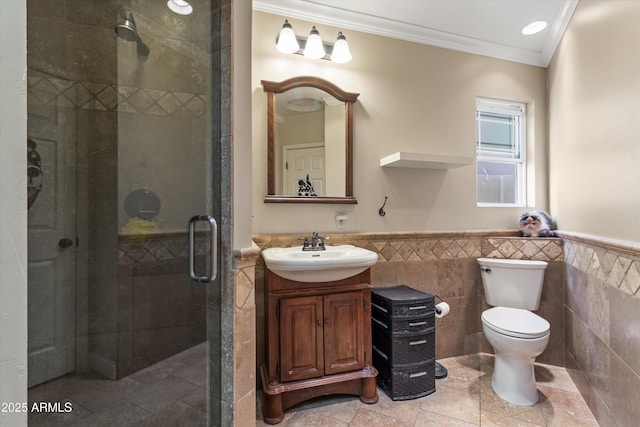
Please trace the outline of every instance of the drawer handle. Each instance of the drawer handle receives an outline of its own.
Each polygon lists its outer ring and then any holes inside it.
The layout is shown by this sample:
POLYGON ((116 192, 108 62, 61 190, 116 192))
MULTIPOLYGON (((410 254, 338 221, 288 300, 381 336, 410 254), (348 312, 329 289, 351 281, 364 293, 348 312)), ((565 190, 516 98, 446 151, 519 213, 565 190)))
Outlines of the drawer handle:
POLYGON ((413 341, 408 344, 410 345, 419 345, 424 344, 428 341, 424 340, 419 340, 421 341, 413 341))
POLYGON ((373 349, 375 352, 386 360, 389 360, 389 357, 382 351, 377 347, 374 345, 373 344, 373 349))
POLYGON ((421 305, 423 306, 417 306, 409 307, 409 310, 420 310, 425 309, 428 307, 425 305, 421 305))
POLYGON ((421 322, 410 322, 409 325, 410 327, 417 326, 422 326, 427 324, 426 320, 421 322))
POLYGON ((410 379, 419 377, 424 376, 427 374, 425 371, 423 371, 421 372, 413 373, 409 375, 409 377, 410 379))
POLYGON ((386 313, 389 312, 385 308, 379 305, 372 302, 371 304, 372 306, 373 307, 386 313))
POLYGON ((375 318, 371 318, 373 319, 371 320, 380 326, 385 329, 388 329, 388 325, 385 323, 375 318))

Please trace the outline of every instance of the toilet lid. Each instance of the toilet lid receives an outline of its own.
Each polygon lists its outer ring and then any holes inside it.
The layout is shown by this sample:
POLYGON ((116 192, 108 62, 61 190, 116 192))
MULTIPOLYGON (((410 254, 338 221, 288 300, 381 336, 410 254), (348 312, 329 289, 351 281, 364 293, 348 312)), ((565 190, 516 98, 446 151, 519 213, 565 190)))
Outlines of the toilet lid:
POLYGON ((534 313, 527 310, 504 307, 495 307, 482 312, 482 321, 489 327, 497 332, 510 336, 521 338, 538 338, 544 336, 549 332, 550 326, 549 322, 534 313))

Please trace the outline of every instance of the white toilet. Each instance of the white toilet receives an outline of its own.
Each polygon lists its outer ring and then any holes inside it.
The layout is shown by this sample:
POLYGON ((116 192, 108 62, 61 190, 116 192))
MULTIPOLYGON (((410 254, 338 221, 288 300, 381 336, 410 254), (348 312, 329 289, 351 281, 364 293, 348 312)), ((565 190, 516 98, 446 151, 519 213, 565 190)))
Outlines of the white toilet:
POLYGON ((507 402, 523 406, 534 405, 538 400, 534 371, 534 360, 547 346, 550 334, 550 323, 529 310, 538 310, 542 290, 544 275, 548 263, 543 261, 479 258, 482 280, 487 303, 493 307, 484 311, 481 315, 484 333, 494 350, 495 360, 492 384, 497 395, 507 402))

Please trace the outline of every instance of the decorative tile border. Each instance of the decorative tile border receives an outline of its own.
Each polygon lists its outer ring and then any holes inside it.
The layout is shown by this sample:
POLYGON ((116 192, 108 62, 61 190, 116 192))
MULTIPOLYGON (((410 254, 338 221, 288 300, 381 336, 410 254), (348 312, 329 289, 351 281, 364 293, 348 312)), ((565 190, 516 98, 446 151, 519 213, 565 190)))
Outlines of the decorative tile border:
MULTIPOLYGON (((562 240, 557 238, 526 238, 518 237, 516 232, 508 231, 483 231, 479 232, 393 233, 362 233, 327 235, 331 244, 353 244, 376 252, 379 257, 379 262, 436 260, 470 258, 477 258, 482 256, 517 259, 530 259, 550 261, 564 261, 562 240)), ((299 235, 256 235, 253 240, 262 248, 277 246, 297 246, 299 235)))
MULTIPOLYGON (((554 238, 523 238, 515 236, 507 236, 507 232, 501 232, 499 237, 487 236, 487 232, 451 232, 445 233, 362 233, 328 235, 332 245, 351 244, 371 250, 378 254, 380 262, 437 260, 486 257, 518 259, 530 259, 550 261, 565 261, 562 239, 554 238)), ((121 236, 119 242, 120 264, 133 264, 188 257, 188 236, 184 233, 160 233, 152 235, 130 236, 121 236)), ((247 276, 246 280, 253 280, 251 272, 261 249, 276 246, 298 246, 298 235, 254 235, 255 246, 235 253, 236 271, 247 276)), ((206 254, 206 237, 196 236, 196 255, 206 254)), ((626 266, 625 273, 629 266, 620 261, 615 271, 626 266)))
POLYGON ((515 237, 503 238, 494 238, 490 237, 482 240, 482 252, 484 256, 495 258, 521 259, 551 261, 564 261, 564 255, 562 239, 556 238, 519 238, 515 237))
MULTIPOLYGON (((189 257, 188 240, 188 234, 184 232, 178 233, 163 233, 143 235, 123 235, 119 236, 119 265, 125 265, 138 264, 184 258, 189 257)), ((196 255, 204 255, 207 253, 208 241, 207 237, 196 232, 195 251, 196 255)))
POLYGON ((627 243, 570 233, 563 233, 564 243, 567 263, 579 270, 595 277, 610 285, 615 287, 636 298, 640 299, 640 247, 627 243))
MULTIPOLYGON (((350 244, 365 248, 377 253, 379 257, 379 262, 404 261, 413 261, 475 257, 480 256, 481 240, 480 236, 475 236, 462 233, 387 233, 383 234, 377 233, 354 233, 346 234, 326 235, 331 245, 350 244)), ((298 246, 298 235, 256 235, 253 240, 262 248, 277 246, 298 246)))
POLYGON ((40 104, 89 110, 112 111, 160 116, 170 116, 184 118, 194 118, 203 117, 206 111, 206 100, 204 94, 199 94, 98 83, 72 81, 47 77, 28 76, 28 99, 30 104, 40 104))
POLYGON ((454 238, 448 239, 428 238, 421 239, 410 239, 402 241, 372 241, 365 247, 378 253, 380 257, 380 261, 414 261, 464 258, 480 256, 481 240, 478 238, 454 238))

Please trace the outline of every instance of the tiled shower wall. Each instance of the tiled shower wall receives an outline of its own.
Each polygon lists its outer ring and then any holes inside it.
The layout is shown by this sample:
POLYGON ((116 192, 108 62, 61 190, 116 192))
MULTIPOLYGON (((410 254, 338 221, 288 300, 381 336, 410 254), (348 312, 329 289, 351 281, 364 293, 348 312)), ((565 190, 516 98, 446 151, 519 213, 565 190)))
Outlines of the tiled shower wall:
MULTIPOLYGON (((546 350, 536 359, 543 363, 564 366, 564 320, 563 316, 564 272, 564 257, 561 239, 542 239, 520 238, 510 232, 452 232, 448 233, 417 233, 345 234, 329 235, 331 244, 353 244, 378 253, 378 261, 371 269, 372 286, 385 287, 404 284, 425 292, 437 295, 451 306, 450 314, 436 321, 436 358, 444 358, 480 352, 493 352, 482 333, 481 312, 488 307, 484 301, 480 273, 476 258, 484 256, 504 258, 548 260, 540 309, 536 312, 551 323, 551 338, 546 350)), ((264 363, 264 263, 260 258, 256 271, 257 339, 257 365, 264 363)), ((256 235, 253 239, 261 249, 274 246, 296 246, 298 235, 256 235)))
POLYGON ((566 324, 566 366, 578 388, 601 426, 626 426, 637 425, 640 414, 637 398, 640 387, 640 246, 631 246, 617 242, 606 241, 586 236, 563 234, 566 258, 566 275, 567 289, 564 309, 566 324))
MULTIPOLYGON (((118 286, 117 305, 117 331, 113 332, 117 343, 116 371, 118 379, 131 374, 204 341, 206 333, 206 287, 192 280, 185 273, 188 269, 189 256, 187 236, 183 233, 142 236, 121 236, 119 240, 118 286)), ((196 262, 203 266, 207 244, 207 236, 197 235, 195 247, 196 262)))

